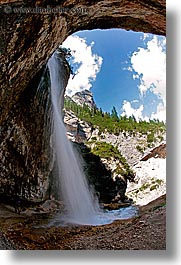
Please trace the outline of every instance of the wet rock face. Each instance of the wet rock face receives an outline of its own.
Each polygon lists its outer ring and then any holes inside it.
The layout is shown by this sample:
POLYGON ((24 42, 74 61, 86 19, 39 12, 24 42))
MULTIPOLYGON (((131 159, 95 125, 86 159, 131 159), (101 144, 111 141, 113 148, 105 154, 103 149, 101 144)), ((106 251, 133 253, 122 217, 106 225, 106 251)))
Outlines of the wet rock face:
POLYGON ((0 182, 1 192, 6 192, 17 186, 18 192, 23 192, 27 196, 36 196, 39 198, 45 197, 45 192, 48 188, 48 183, 45 179, 49 173, 45 174, 41 171, 42 165, 47 165, 48 158, 42 151, 43 125, 45 110, 36 100, 36 91, 43 67, 54 50, 71 34, 79 30, 88 29, 122 28, 128 30, 147 32, 165 35, 165 0, 159 0, 119 1, 113 0, 101 1, 77 0, 73 1, 45 0, 27 1, 5 0, 1 1, 0 12, 0 32, 1 36, 0 47, 0 124, 1 128, 0 141, 1 148, 0 157, 1 162, 0 167, 0 182), (34 9, 37 6, 47 8, 65 8, 62 10, 46 11, 38 11, 34 9), (27 195, 29 189, 31 194, 27 195))
MULTIPOLYGON (((43 197, 43 190, 37 190, 37 187, 43 187, 44 191, 46 190, 44 183, 45 179, 43 179, 41 170, 43 161, 48 159, 43 158, 42 147, 43 146, 42 139, 44 122, 44 110, 35 97, 35 90, 32 86, 33 84, 30 84, 31 93, 25 90, 16 106, 14 106, 6 122, 5 126, 2 127, 1 140, 0 144, 1 148, 0 154, 1 158, 0 167, 0 193, 12 197, 16 194, 20 194, 25 198, 43 197)), ((34 81, 34 86, 36 87, 36 83, 34 81)))
MULTIPOLYGON (((14 194, 22 194, 28 198, 32 190, 36 191, 36 187, 39 181, 38 178, 38 165, 40 161, 41 151, 42 145, 42 141, 40 137, 42 133, 43 124, 42 123, 43 119, 38 119, 43 116, 43 109, 40 110, 37 103, 34 101, 35 91, 30 94, 25 90, 26 93, 23 94, 18 103, 12 110, 6 122, 5 126, 2 127, 1 138, 1 149, 0 154, 2 158, 0 165, 0 184, 1 188, 0 193, 9 196, 14 196, 14 194), (37 153, 39 158, 37 161, 37 153)), ((33 90, 32 87, 28 88, 33 90)))
MULTIPOLYGON (((26 200, 32 200, 34 201, 46 198, 50 198, 55 191, 54 186, 51 182, 52 181, 51 173, 53 166, 50 159, 49 146, 50 133, 47 132, 50 127, 44 127, 49 116, 49 107, 48 86, 49 79, 48 70, 45 71, 45 67, 43 67, 41 71, 35 76, 21 96, 18 103, 13 107, 7 120, 4 126, 2 126, 0 144, 0 155, 1 159, 0 164, 0 198, 3 199, 13 198, 17 196, 21 197, 26 200), (39 92, 38 87, 44 71, 45 73, 46 71, 44 85, 39 92)), ((69 67, 66 67, 67 63, 64 57, 63 59, 65 64, 64 79, 64 87, 66 87, 69 76, 69 67)))

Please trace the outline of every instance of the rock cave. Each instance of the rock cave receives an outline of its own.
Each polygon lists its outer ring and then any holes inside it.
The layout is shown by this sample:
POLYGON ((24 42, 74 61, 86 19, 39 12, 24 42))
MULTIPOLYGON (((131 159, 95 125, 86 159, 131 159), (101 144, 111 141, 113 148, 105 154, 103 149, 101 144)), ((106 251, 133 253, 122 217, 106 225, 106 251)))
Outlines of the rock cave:
MULTIPOLYGON (((166 4, 164 0, 136 0, 130 1, 124 0, 118 1, 104 0, 100 1, 78 0, 73 1, 65 0, 61 1, 57 0, 52 1, 46 0, 27 1, 5 0, 1 2, 1 16, 0 21, 1 31, 1 40, 0 55, 1 59, 0 84, 1 88, 0 93, 1 106, 0 104, 1 147, 0 156, 1 156, 0 169, 0 194, 5 194, 10 191, 12 186, 18 186, 19 190, 30 191, 24 195, 29 196, 35 199, 42 200, 50 193, 51 171, 48 158, 42 151, 43 119, 45 112, 45 108, 40 105, 36 98, 37 87, 45 65, 48 59, 54 51, 68 36, 77 31, 84 30, 117 28, 161 35, 166 35, 166 4), (43 13, 29 12, 26 8, 33 10, 36 7, 46 8, 43 13), (55 12, 47 12, 48 8, 54 8, 55 12), (61 7, 63 11, 56 12, 57 7, 61 7)), ((70 75, 67 71, 67 80, 70 75)))

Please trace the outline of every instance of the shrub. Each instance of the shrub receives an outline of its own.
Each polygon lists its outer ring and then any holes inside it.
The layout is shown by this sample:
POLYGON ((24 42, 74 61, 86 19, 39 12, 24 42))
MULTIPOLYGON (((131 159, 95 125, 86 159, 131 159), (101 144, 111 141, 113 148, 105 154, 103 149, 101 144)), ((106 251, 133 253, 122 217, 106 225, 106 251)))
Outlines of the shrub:
POLYGON ((150 187, 150 191, 157 189, 159 186, 158 184, 155 184, 150 187))
POLYGON ((91 140, 92 141, 96 141, 98 139, 96 137, 92 137, 91 140))
POLYGON ((136 148, 139 152, 144 153, 144 149, 139 145, 137 145, 136 148))
POLYGON ((133 179, 134 177, 134 173, 127 162, 125 157, 122 156, 122 155, 117 148, 112 145, 105 142, 96 142, 94 148, 92 149, 92 153, 102 158, 108 159, 108 161, 111 157, 115 159, 118 159, 123 166, 123 168, 117 167, 116 172, 118 174, 123 175, 129 179, 133 179))
POLYGON ((154 134, 153 133, 149 133, 147 136, 147 142, 150 143, 154 142, 154 134))
POLYGON ((147 189, 148 187, 149 189, 150 184, 146 183, 144 183, 139 189, 139 191, 143 191, 147 189))

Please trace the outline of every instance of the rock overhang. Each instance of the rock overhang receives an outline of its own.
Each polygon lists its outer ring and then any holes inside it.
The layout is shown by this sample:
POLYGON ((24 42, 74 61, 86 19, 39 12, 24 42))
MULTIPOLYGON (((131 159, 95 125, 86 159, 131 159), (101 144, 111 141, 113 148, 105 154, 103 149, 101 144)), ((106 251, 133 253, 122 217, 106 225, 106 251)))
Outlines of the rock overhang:
POLYGON ((121 28, 127 30, 139 31, 163 35, 166 34, 166 0, 149 1, 145 0, 136 0, 132 1, 122 0, 121 1, 115 0, 92 1, 86 0, 76 1, 66 0, 62 1, 58 0, 54 1, 44 0, 28 1, 5 0, 1 2, 1 31, 2 35, 1 46, 1 72, 0 76, 1 96, 1 110, 0 125, 6 120, 12 106, 17 103, 21 94, 25 89, 30 81, 45 63, 53 52, 68 36, 77 31, 84 30, 98 29, 121 28))

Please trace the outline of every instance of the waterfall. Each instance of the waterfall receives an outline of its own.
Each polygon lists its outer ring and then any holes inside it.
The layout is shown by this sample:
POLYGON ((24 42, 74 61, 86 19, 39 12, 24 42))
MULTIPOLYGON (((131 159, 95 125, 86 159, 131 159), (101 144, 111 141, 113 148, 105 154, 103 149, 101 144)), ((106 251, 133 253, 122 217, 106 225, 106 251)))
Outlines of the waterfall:
POLYGON ((72 143, 68 139, 66 134, 66 130, 63 122, 62 113, 65 83, 64 76, 65 68, 65 64, 62 58, 61 58, 56 51, 49 60, 48 63, 48 68, 50 73, 51 89, 50 87, 52 109, 51 118, 52 118, 51 139, 51 146, 56 165, 56 174, 60 181, 60 192, 62 196, 65 207, 65 213, 60 217, 69 223, 86 224, 94 224, 100 210, 97 198, 93 194, 89 187, 85 176, 78 158, 73 148, 72 143))
MULTIPOLYGON (((50 156, 53 164, 54 163, 54 173, 57 178, 59 178, 60 186, 60 193, 62 197, 65 208, 65 211, 61 212, 53 222, 53 223, 64 224, 75 224, 98 225, 107 224, 119 219, 127 219, 136 215, 137 215, 137 208, 134 206, 111 211, 104 211, 100 209, 99 204, 94 192, 90 189, 78 157, 73 148, 72 144, 67 137, 62 115, 62 111, 64 99, 64 91, 67 80, 67 65, 62 57, 56 51, 49 60, 48 63, 48 67, 50 75, 50 110, 50 114, 48 118, 48 123, 51 128, 50 145, 52 152, 50 156)), ((41 88, 39 88, 39 94, 43 93, 42 92, 41 88)), ((50 128, 46 128, 48 132, 50 128)))

